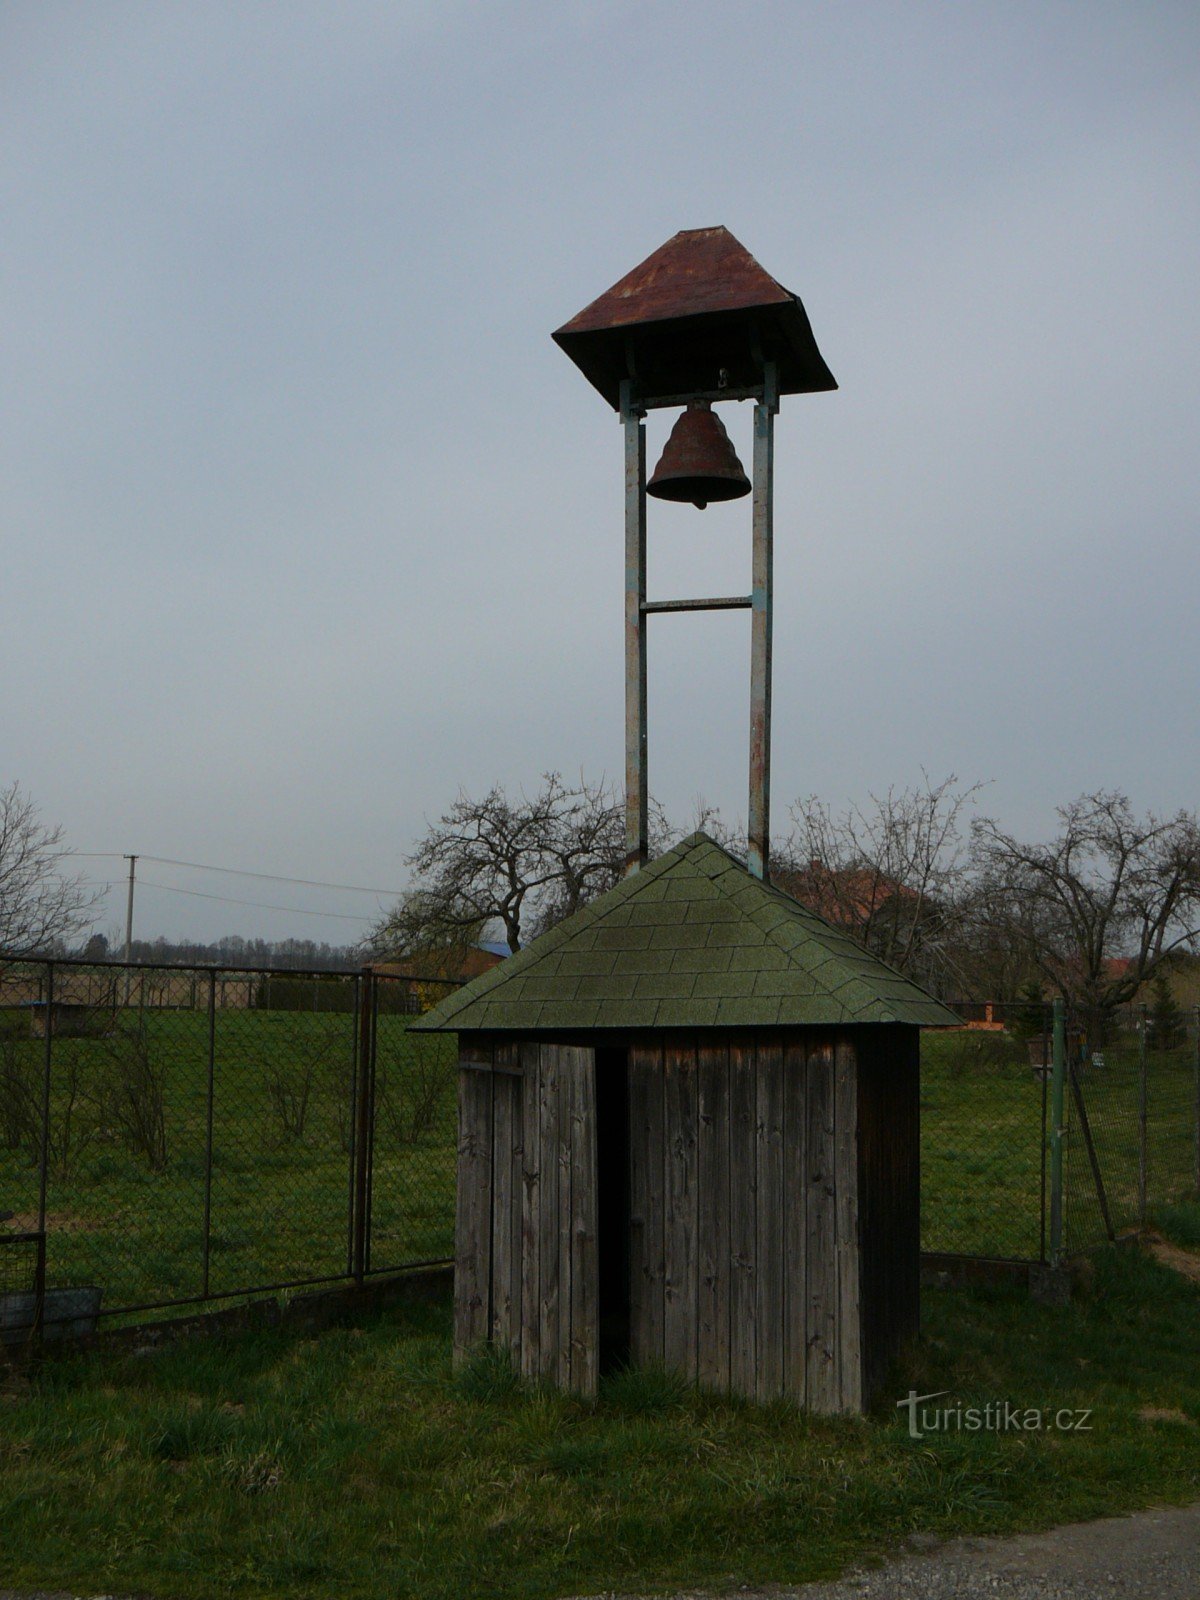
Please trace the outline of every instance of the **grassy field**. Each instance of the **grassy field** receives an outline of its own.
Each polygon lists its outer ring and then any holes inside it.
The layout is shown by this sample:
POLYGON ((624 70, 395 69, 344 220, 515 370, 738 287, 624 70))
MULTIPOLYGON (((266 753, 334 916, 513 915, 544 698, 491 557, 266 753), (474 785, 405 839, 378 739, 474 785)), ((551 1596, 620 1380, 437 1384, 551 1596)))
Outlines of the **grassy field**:
MULTIPOLYGON (((207 1123, 208 1019, 204 1012, 146 1010, 139 1019, 125 1016, 107 1036, 56 1039, 53 1053, 52 1158, 47 1197, 49 1282, 103 1284, 108 1307, 196 1295, 202 1288, 207 1123), (149 1137, 132 1141, 108 1090, 114 1078, 134 1081, 141 1105, 125 1109, 125 1121, 154 1122, 155 1096, 161 1108, 161 1149, 149 1137)), ((336 1275, 347 1271, 353 1016, 230 1009, 216 1012, 209 1251, 209 1291, 218 1293, 291 1279, 336 1275)), ((453 1229, 454 1041, 409 1037, 403 1017, 379 1017, 378 1072, 382 1093, 373 1158, 372 1265, 384 1267, 450 1255, 453 1229)), ((15 1213, 8 1227, 31 1226, 37 1212, 38 1173, 30 1157, 37 1141, 0 1139, 0 1210, 15 1213)), ((25 1031, 8 1042, 8 1061, 28 1083, 39 1078, 44 1045, 25 1031)))
POLYGON ((0 1391, 0 1583, 185 1598, 271 1594, 278 1597, 525 1597, 811 1579, 896 1548, 911 1532, 994 1533, 1194 1498, 1200 1493, 1200 1364, 1195 1360, 1200 1290, 1131 1250, 1104 1254, 1084 1295, 1065 1309, 1040 1308, 1015 1289, 935 1291, 925 1296, 922 1338, 870 1419, 807 1419, 781 1405, 761 1408, 692 1393, 655 1374, 615 1374, 594 1404, 521 1390, 508 1373, 487 1362, 452 1376, 446 1307, 422 1307, 309 1339, 278 1331, 180 1344, 148 1353, 61 1358, 0 1391), (950 1389, 952 1402, 1091 1411, 1088 1432, 942 1432, 911 1440, 895 1397, 950 1389))
MULTIPOLYGON (((95 1036, 56 1039, 53 1052, 52 1159, 47 1199, 49 1282, 100 1284, 107 1309, 197 1295, 203 1287, 208 1018, 202 1010, 128 1012, 95 1036)), ((215 1295, 288 1280, 336 1276, 347 1271, 353 1015, 230 1008, 216 1011, 208 1288, 215 1295)), ((1042 1089, 1021 1046, 990 1035, 928 1033, 922 1043, 923 1243, 930 1250, 1036 1258, 1041 1239, 1042 1089)), ((378 1026, 381 1097, 373 1164, 372 1265, 381 1268, 449 1256, 453 1245, 454 1041, 410 1037, 402 1015, 381 1015, 378 1026)), ((32 1109, 36 1131, 44 1043, 31 1035, 28 1014, 0 1011, 0 1212, 13 1213, 7 1229, 32 1226, 37 1216, 36 1133, 21 1129, 20 1106, 32 1109)), ((1086 1079, 1092 1122, 1118 1226, 1137 1219, 1137 1044, 1109 1049, 1106 1068, 1086 1079)), ((1191 1188, 1191 1063, 1186 1051, 1151 1056, 1151 1196, 1155 1207, 1184 1198, 1191 1188)), ((1068 1243, 1083 1246, 1101 1237, 1100 1216, 1082 1144, 1074 1130, 1068 1141, 1068 1243)))

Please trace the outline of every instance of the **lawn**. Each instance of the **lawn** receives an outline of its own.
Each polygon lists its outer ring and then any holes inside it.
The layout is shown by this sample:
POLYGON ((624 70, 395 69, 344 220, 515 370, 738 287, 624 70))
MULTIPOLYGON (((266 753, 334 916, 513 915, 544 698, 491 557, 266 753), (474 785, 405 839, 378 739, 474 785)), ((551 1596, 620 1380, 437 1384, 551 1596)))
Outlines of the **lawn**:
MULTIPOLYGON (((47 1190, 49 1283, 101 1283, 108 1308, 199 1295, 203 1287, 209 1017, 203 1010, 126 1012, 102 1035, 55 1040, 52 1061, 52 1154, 47 1190), (133 1083, 122 1112, 102 1085, 133 1083), (160 1104, 158 1147, 143 1125, 156 1123, 155 1096, 160 1104), (128 1123, 144 1132, 131 1139, 128 1123)), ((215 1294, 295 1279, 337 1276, 348 1270, 354 1016, 230 1009, 215 1014, 208 1287, 215 1294)), ((372 1266, 380 1268, 451 1255, 453 1227, 454 1041, 409 1037, 403 1016, 379 1016, 377 1078, 382 1091, 373 1154, 372 1266)), ((0 1115, 0 1210, 15 1213, 9 1228, 35 1225, 38 1206, 36 1143, 0 1115)), ((25 1100, 39 1087, 44 1046, 21 1017, 0 1042, 0 1072, 7 1066, 25 1100)))
POLYGON ((807 1419, 781 1404, 761 1408, 697 1394, 652 1373, 608 1377, 595 1404, 521 1389, 506 1370, 488 1362, 451 1374, 447 1306, 416 1306, 311 1339, 281 1331, 180 1343, 150 1352, 60 1357, 0 1393, 0 1581, 19 1586, 148 1593, 158 1596, 399 1597, 542 1596, 815 1578, 898 1547, 911 1532, 993 1533, 1195 1498, 1200 1492, 1200 1365, 1195 1356, 1200 1290, 1133 1251, 1105 1252, 1084 1294, 1065 1309, 1040 1308, 1015 1289, 940 1290, 925 1295, 923 1335, 870 1419, 807 1419), (1091 1411, 1089 1432, 939 1433, 913 1441, 893 1400, 909 1390, 951 1390, 951 1402, 1091 1411))
MULTIPOLYGON (((207 1012, 146 1009, 119 1014, 92 1037, 58 1038, 53 1050, 52 1155, 47 1197, 49 1283, 99 1283, 107 1309, 197 1296, 204 1290, 208 1055, 207 1012), (101 1088, 133 1084, 122 1102, 101 1088), (162 1112, 154 1134, 156 1093, 162 1112)), ((208 1288, 214 1295, 348 1271, 354 1017, 348 1012, 219 1009, 215 1012, 208 1288)), ((922 1039, 922 1242, 928 1250, 1036 1259, 1041 1243, 1042 1089, 1022 1046, 994 1035, 928 1032, 922 1039)), ((379 1107, 373 1156, 372 1266, 379 1269, 449 1257, 453 1249, 455 1041, 409 1035, 406 1015, 383 1013, 378 1022, 379 1107)), ((44 1043, 30 1034, 28 1014, 0 1011, 0 1211, 13 1213, 8 1229, 34 1226, 39 1208, 35 1142, 21 1120, 37 1122, 44 1043)), ((1137 1215, 1137 1049, 1127 1042, 1107 1052, 1107 1067, 1084 1079, 1094 1133, 1118 1227, 1137 1215)), ((1187 1050, 1151 1057, 1151 1205, 1184 1199, 1191 1189, 1193 1075, 1187 1050)), ((1067 1244, 1082 1247, 1102 1237, 1101 1219, 1082 1141, 1074 1125, 1067 1141, 1067 1244)))

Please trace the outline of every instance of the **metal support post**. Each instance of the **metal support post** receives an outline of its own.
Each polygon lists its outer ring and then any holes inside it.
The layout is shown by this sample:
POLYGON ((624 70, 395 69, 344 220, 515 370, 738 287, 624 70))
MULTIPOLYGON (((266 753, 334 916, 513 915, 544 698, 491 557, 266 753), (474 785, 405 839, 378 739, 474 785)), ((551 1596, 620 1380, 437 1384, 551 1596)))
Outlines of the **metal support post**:
POLYGON ((1139 1025, 1139 1097, 1138 1110, 1139 1126, 1138 1149, 1138 1189, 1139 1229, 1146 1229, 1148 1217, 1148 1009, 1144 1005, 1140 1008, 1139 1025))
POLYGON ((766 879, 769 872, 771 709, 773 597, 773 452, 774 418, 778 408, 778 380, 775 362, 765 363, 764 397, 755 407, 753 457, 753 521, 751 677, 748 854, 748 869, 756 878, 766 879))
POLYGON ((367 1268, 367 1241, 370 1169, 371 1096, 374 992, 373 973, 369 966, 362 969, 358 1020, 359 1044, 355 1113, 355 1174, 353 1220, 353 1276, 361 1287, 367 1268))
POLYGON ((210 1291, 211 1204, 212 1193, 215 1063, 216 971, 211 969, 208 974, 207 1023, 207 1062, 204 1195, 203 1200, 202 1297, 207 1299, 210 1291))
POLYGON ((1063 1242, 1063 1150, 1065 1100, 1064 1091, 1066 1060, 1066 1021, 1064 1000, 1059 996, 1053 1003, 1053 1045, 1050 1120, 1050 1266, 1055 1269, 1061 1265, 1063 1242))
POLYGON ((632 380, 621 382, 620 409, 625 438, 625 593, 626 789, 626 874, 638 870, 648 859, 647 683, 646 586, 646 445, 644 413, 635 401, 632 380))
POLYGON ((1200 1006, 1193 1008, 1192 1024, 1193 1052, 1193 1182, 1197 1196, 1200 1196, 1200 1006))
POLYGON ((39 1189, 37 1231, 40 1237, 39 1250, 36 1266, 34 1316, 31 1340, 35 1346, 40 1345, 44 1330, 47 1240, 46 1229, 50 1134, 55 966, 49 961, 46 967, 46 991, 45 1028, 41 1101, 41 1132, 39 1158, 39 1189))
POLYGON ((133 927, 135 883, 135 872, 137 855, 126 856, 129 862, 127 909, 124 959, 126 964, 125 979, 125 1006, 130 1004, 131 982, 132 939, 133 927))

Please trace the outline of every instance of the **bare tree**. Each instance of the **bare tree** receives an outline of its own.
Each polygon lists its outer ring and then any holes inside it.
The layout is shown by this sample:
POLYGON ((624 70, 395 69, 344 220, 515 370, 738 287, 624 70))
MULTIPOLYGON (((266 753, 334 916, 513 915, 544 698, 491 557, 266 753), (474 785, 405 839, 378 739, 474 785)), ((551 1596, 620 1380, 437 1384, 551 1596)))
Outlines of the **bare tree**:
POLYGON ((954 774, 935 784, 923 772, 921 785, 870 795, 866 805, 852 805, 838 814, 816 797, 798 800, 790 809, 793 830, 775 850, 772 879, 779 886, 852 935, 883 960, 918 980, 943 989, 957 979, 955 939, 964 903, 966 852, 962 829, 964 809, 973 804, 982 784, 962 787, 954 774))
POLYGON ((47 826, 40 821, 38 808, 14 780, 0 795, 0 948, 23 952, 40 951, 71 938, 92 923, 101 892, 90 891, 82 877, 63 870, 71 854, 64 846, 62 826, 47 826))
POLYGON ((524 937, 544 930, 617 882, 623 869, 625 848, 623 807, 608 785, 581 780, 568 786, 557 773, 547 773, 537 794, 512 799, 498 784, 478 800, 463 794, 428 830, 408 860, 415 879, 414 887, 371 933, 368 944, 376 952, 412 956, 425 952, 468 947, 478 941, 489 924, 500 924, 511 952, 519 950, 524 937))
POLYGON ((1045 844, 1024 844, 989 817, 974 824, 972 854, 977 880, 979 919, 986 929, 1020 949, 1051 987, 1084 1013, 1090 1030, 1100 1039, 1113 1008, 1129 1001, 1170 955, 1196 947, 1200 938, 1200 824, 1194 814, 1181 811, 1170 817, 1136 816, 1127 797, 1119 791, 1096 791, 1058 809, 1060 827, 1056 837, 1045 844))

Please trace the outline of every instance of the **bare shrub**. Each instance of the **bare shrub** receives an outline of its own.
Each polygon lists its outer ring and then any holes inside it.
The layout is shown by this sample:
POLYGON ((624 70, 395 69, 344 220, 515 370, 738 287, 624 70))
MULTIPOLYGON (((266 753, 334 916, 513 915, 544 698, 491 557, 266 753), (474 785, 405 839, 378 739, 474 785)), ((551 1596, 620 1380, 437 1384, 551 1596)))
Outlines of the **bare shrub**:
POLYGON ((454 1081, 455 1059, 452 1051, 446 1048, 446 1041, 421 1039, 417 1044, 407 1039, 403 1060, 389 1065, 378 1059, 376 1068, 375 1103, 377 1120, 398 1144, 415 1143, 430 1130, 436 1119, 441 1103, 454 1081))
POLYGON ((0 1036, 0 1145, 10 1151, 29 1150, 31 1161, 36 1162, 40 1143, 41 1105, 41 1065, 12 1037, 0 1036))
MULTIPOLYGON (((315 1089, 319 1082, 329 1083, 344 1079, 343 1055, 346 1047, 344 1033, 332 1031, 323 1037, 314 1031, 311 1018, 300 1018, 297 1026, 283 1029, 278 1033, 276 1046, 264 1068, 264 1085, 271 1108, 284 1136, 301 1141, 306 1132, 315 1089)), ((349 1148, 348 1112, 339 1112, 339 1126, 344 1148, 349 1148)))
MULTIPOLYGON (((86 1082, 80 1052, 63 1050, 56 1058, 53 1065, 51 1109, 47 1134, 47 1158, 50 1169, 59 1179, 68 1177, 100 1132, 101 1110, 94 1081, 86 1082)), ((35 1134, 32 1159, 37 1160, 40 1154, 40 1138, 35 1134)), ((37 1119, 40 1125, 40 1106, 37 1119)))
POLYGON ((152 1172, 161 1172, 167 1167, 168 1151, 164 1097, 164 1075, 161 1063, 154 1054, 145 1028, 141 1022, 123 1024, 101 1042, 103 1064, 99 1092, 106 1125, 116 1131, 121 1141, 130 1152, 144 1160, 152 1172))
POLYGON ((315 1073, 315 1063, 310 1060, 289 1060, 286 1064, 273 1060, 268 1063, 264 1072, 264 1084, 269 1102, 282 1131, 286 1136, 299 1140, 303 1138, 307 1121, 315 1073))

